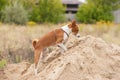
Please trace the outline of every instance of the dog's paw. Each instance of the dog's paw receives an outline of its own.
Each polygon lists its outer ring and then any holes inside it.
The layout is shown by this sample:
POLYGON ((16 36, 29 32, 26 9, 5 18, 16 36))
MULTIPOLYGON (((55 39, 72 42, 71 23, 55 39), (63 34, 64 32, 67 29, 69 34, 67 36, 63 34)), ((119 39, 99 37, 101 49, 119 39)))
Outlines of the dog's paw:
POLYGON ((34 69, 35 77, 37 74, 37 69, 34 69))

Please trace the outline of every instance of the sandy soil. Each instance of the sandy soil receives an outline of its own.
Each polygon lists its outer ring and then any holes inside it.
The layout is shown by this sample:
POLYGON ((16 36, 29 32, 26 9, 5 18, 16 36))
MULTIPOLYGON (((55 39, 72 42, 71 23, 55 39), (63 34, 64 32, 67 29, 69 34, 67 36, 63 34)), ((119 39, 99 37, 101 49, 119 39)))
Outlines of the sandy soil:
POLYGON ((71 36, 71 37, 67 43, 66 45, 68 49, 68 51, 63 54, 61 54, 59 53, 59 49, 55 47, 53 51, 50 53, 48 55, 45 59, 46 62, 44 63, 40 63, 39 70, 39 72, 37 76, 34 75, 34 65, 27 62, 22 62, 18 64, 8 64, 6 68, 0 74, 4 75, 2 78, 0 75, 0 80, 120 80, 120 47, 114 44, 108 44, 103 40, 101 38, 97 38, 90 36, 80 37, 82 38, 76 39, 75 37, 71 36), (5 74, 2 74, 3 73, 5 74))

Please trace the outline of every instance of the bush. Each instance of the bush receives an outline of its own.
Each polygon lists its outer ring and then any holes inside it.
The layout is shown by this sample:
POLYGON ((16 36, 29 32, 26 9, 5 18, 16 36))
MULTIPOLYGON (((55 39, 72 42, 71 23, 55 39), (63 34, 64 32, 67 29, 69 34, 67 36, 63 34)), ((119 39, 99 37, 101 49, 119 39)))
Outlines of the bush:
POLYGON ((82 4, 84 5, 80 6, 76 15, 77 16, 76 19, 81 22, 86 23, 93 23, 97 21, 93 18, 95 17, 94 12, 95 12, 94 5, 92 4, 87 5, 89 4, 82 4))
POLYGON ((27 13, 24 8, 22 4, 17 0, 13 1, 11 1, 10 5, 6 6, 2 11, 2 21, 6 23, 12 23, 21 24, 25 24, 28 20, 27 13))
POLYGON ((39 0, 38 4, 35 6, 33 6, 32 10, 33 9, 31 13, 30 14, 30 20, 32 21, 43 22, 41 23, 47 22, 58 23, 56 22, 63 21, 65 19, 64 16, 64 12, 65 8, 63 6, 61 2, 61 0, 39 0))
POLYGON ((0 69, 4 68, 6 66, 7 62, 5 59, 1 59, 3 60, 0 60, 0 69))
POLYGON ((32 10, 29 15, 31 17, 28 19, 36 22, 40 22, 40 18, 39 7, 38 6, 34 6, 33 5, 32 10))
POLYGON ((7 4, 7 0, 0 0, 0 19, 1 21, 2 12, 1 11, 5 6, 7 4))
POLYGON ((88 3, 84 4, 80 6, 76 15, 77 20, 84 23, 97 23, 95 22, 103 20, 106 21, 112 21, 113 19, 112 10, 112 6, 105 5, 105 2, 103 6, 103 4, 104 0, 97 0, 93 2, 94 1, 88 0, 88 3))

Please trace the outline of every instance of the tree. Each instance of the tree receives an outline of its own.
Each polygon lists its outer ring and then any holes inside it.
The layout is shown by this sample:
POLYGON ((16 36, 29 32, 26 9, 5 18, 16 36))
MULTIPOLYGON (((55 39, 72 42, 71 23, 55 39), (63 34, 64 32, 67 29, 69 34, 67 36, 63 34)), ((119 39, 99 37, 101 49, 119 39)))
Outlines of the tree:
POLYGON ((0 20, 2 15, 1 9, 2 10, 4 8, 7 3, 7 0, 0 0, 0 20))
POLYGON ((102 20, 107 21, 112 21, 113 19, 112 11, 117 8, 112 4, 114 4, 118 2, 118 0, 93 0, 95 1, 91 0, 87 0, 87 3, 80 6, 78 10, 77 15, 76 16, 78 17, 76 17, 78 21, 86 23, 96 23, 94 22, 102 20))
POLYGON ((5 6, 5 7, 2 11, 2 17, 1 18, 3 22, 8 23, 12 23, 21 24, 25 24, 28 20, 27 13, 23 6, 18 0, 13 0, 15 1, 11 0, 9 3, 9 5, 5 6))
POLYGON ((63 20, 64 18, 64 13, 65 9, 62 4, 61 1, 62 0, 39 0, 39 1, 36 6, 33 6, 32 11, 30 14, 30 20, 36 21, 39 22, 43 22, 41 23, 45 22, 49 22, 56 23, 63 20))

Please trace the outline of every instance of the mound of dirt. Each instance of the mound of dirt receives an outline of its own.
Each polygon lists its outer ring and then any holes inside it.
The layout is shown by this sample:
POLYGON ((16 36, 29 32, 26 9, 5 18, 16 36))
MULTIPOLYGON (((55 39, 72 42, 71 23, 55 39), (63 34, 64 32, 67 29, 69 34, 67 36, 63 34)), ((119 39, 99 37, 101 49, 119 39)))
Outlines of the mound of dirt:
POLYGON ((39 72, 37 76, 34 75, 34 68, 33 64, 27 63, 28 62, 24 62, 17 64, 10 64, 4 69, 4 73, 7 78, 6 80, 120 80, 120 47, 116 45, 112 44, 108 44, 103 40, 101 38, 97 38, 90 36, 80 37, 82 38, 77 39, 72 36, 72 38, 70 38, 66 45, 68 49, 63 55, 59 54, 59 50, 58 48, 54 48, 54 49, 45 59, 46 62, 44 63, 40 63, 39 70, 39 72))

